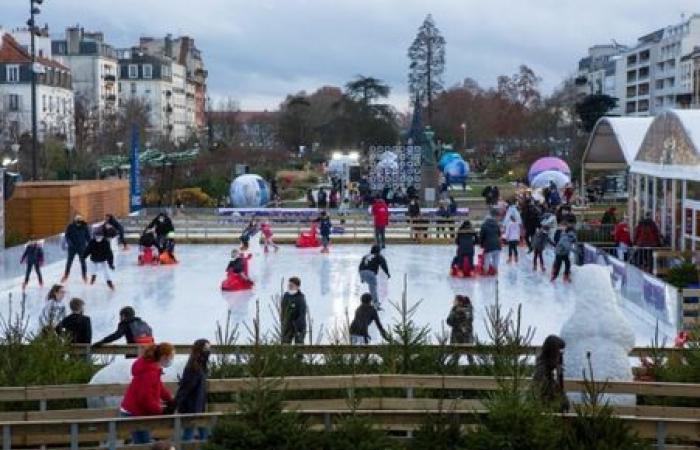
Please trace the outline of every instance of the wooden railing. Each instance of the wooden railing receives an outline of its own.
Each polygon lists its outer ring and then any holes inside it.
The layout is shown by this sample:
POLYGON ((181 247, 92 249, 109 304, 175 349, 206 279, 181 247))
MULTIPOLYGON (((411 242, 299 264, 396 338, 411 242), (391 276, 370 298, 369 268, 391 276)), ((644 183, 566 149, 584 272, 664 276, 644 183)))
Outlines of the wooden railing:
MULTIPOLYGON (((23 402, 28 407, 32 404, 40 409, 0 413, 0 427, 3 431, 3 449, 41 445, 64 446, 77 449, 80 445, 106 442, 109 449, 116 449, 118 440, 126 438, 131 430, 151 429, 158 438, 171 438, 178 447, 181 443, 181 429, 193 424, 211 427, 222 414, 237 414, 236 394, 250 390, 254 383, 263 381, 269 389, 283 391, 286 399, 284 406, 308 418, 311 425, 318 428, 332 429, 335 417, 352 413, 369 416, 377 426, 389 430, 414 430, 423 423, 427 415, 441 412, 453 415, 464 425, 474 424, 478 415, 486 412, 479 396, 499 388, 499 381, 491 377, 423 375, 375 375, 358 375, 294 377, 259 380, 252 378, 209 380, 209 392, 213 399, 206 414, 129 418, 119 418, 115 409, 48 409, 47 405, 60 400, 82 400, 92 397, 122 395, 127 385, 79 385, 0 388, 0 404, 23 402), (358 407, 351 409, 348 397, 354 398, 358 407), (230 393, 229 401, 222 401, 222 396, 230 393)), ((666 442, 700 442, 700 408, 640 405, 636 406, 615 406, 615 414, 643 437, 655 440, 658 448, 668 448, 666 442)), ((658 398, 700 398, 700 384, 669 383, 609 382, 607 394, 628 394, 658 398)), ((581 380, 567 380, 565 385, 567 392, 579 392, 585 387, 581 380)), ((696 448, 691 446, 674 448, 696 448)), ((528 383, 522 383, 525 390, 528 383)))

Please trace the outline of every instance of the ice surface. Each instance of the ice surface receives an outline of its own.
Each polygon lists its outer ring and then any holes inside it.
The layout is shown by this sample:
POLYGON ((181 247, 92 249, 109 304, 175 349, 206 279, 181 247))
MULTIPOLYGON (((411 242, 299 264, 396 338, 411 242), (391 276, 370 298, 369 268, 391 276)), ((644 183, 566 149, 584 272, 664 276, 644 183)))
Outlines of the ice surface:
MULTIPOLYGON (((136 264, 137 249, 133 245, 128 252, 117 251, 114 294, 99 279, 94 287, 83 284, 79 274, 79 266, 74 265, 71 278, 67 284, 67 301, 75 295, 86 300, 86 313, 92 317, 94 339, 99 339, 116 329, 119 308, 129 305, 135 307, 137 314, 152 325, 156 339, 188 344, 200 337, 214 339, 217 321, 224 323, 229 309, 235 322, 251 325, 255 312, 255 299, 260 300, 262 330, 273 331, 275 322, 271 311, 272 297, 280 293, 283 279, 295 275, 302 279, 302 291, 306 294, 313 322, 314 340, 328 341, 327 332, 346 323, 346 313, 351 317, 359 303, 359 297, 366 289, 360 282, 357 267, 361 258, 369 249, 368 245, 333 245, 329 255, 321 255, 318 249, 299 249, 284 245, 279 252, 263 255, 257 247, 251 263, 251 276, 256 282, 255 290, 248 292, 221 293, 220 288, 232 245, 178 245, 177 253, 181 263, 175 266, 141 267, 136 264)), ((453 246, 423 245, 390 245, 385 252, 392 275, 392 279, 380 276, 379 291, 386 309, 380 314, 384 322, 390 322, 398 315, 386 300, 400 301, 402 292, 403 275, 407 273, 409 302, 423 300, 415 319, 417 323, 430 325, 435 333, 441 330, 455 294, 469 294, 475 307, 474 329, 478 336, 486 337, 484 324, 485 307, 495 302, 496 283, 494 277, 459 280, 448 277, 448 269, 454 253, 453 246)), ((522 256, 519 264, 508 266, 504 255, 498 280, 500 303, 507 309, 522 304, 523 322, 536 328, 535 343, 540 343, 549 334, 558 334, 564 322, 573 313, 576 296, 587 295, 577 284, 549 283, 548 274, 532 272, 530 258, 522 256)), ((55 263, 44 267, 46 286, 39 290, 34 279, 27 290, 26 305, 34 328, 51 283, 60 280, 64 263, 55 263)), ((646 321, 638 316, 629 317, 637 345, 648 345, 653 334, 653 320, 646 321)), ((21 278, 3 279, 0 288, 0 311, 6 314, 8 293, 12 292, 15 299, 19 298, 21 278)), ((241 324, 241 341, 249 340, 245 328, 241 324)), ((545 258, 549 268, 552 259, 545 258)), ((373 336, 376 342, 376 330, 372 329, 373 336)))

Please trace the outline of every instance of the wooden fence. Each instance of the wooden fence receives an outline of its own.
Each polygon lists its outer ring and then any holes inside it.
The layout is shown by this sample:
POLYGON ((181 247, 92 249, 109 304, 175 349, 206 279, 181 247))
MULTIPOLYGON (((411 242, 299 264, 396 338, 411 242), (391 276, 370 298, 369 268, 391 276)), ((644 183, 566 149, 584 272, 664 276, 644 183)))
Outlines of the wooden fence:
MULTIPOLYGON (((89 397, 122 395, 127 385, 77 385, 0 388, 0 404, 24 402, 25 410, 0 413, 0 427, 3 431, 3 450, 19 447, 30 448, 45 445, 74 448, 103 444, 103 448, 116 449, 132 430, 151 429, 156 437, 172 439, 177 447, 184 448, 181 438, 182 428, 194 425, 213 426, 222 414, 237 414, 236 395, 261 382, 273 390, 284 391, 286 408, 305 416, 314 428, 331 429, 338 417, 352 413, 371 417, 376 426, 387 430, 410 431, 419 427, 429 414, 447 413, 457 418, 463 426, 474 425, 479 415, 486 412, 479 397, 499 388, 499 381, 491 377, 422 375, 376 375, 359 375, 295 377, 268 379, 245 378, 209 380, 209 392, 212 400, 207 414, 128 418, 117 417, 119 411, 112 409, 49 409, 58 401, 73 400, 83 401, 89 397)), ((658 449, 695 449, 690 443, 700 441, 700 408, 666 406, 662 405, 615 406, 615 414, 643 437, 655 441, 658 449), (668 441, 689 443, 681 446, 668 446, 668 441)), ((675 383, 610 382, 606 392, 610 394, 630 394, 661 399, 685 398, 689 399, 700 398, 700 384, 675 383)), ((584 387, 582 381, 566 380, 567 392, 580 392, 584 387)))

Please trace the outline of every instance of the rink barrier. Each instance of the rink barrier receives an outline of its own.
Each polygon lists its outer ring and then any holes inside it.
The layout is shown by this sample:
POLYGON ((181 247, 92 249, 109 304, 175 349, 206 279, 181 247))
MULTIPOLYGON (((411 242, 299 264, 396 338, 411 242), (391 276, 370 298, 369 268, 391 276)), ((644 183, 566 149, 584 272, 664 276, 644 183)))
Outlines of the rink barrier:
MULTIPOLYGON (((249 390, 260 383, 275 391, 298 392, 336 391, 338 398, 327 398, 331 393, 325 393, 319 399, 291 400, 284 403, 285 409, 295 411, 308 419, 315 429, 330 429, 338 416, 349 414, 368 415, 379 428, 396 431, 411 431, 419 427, 429 414, 446 413, 458 417, 463 425, 472 425, 478 422, 478 416, 486 412, 480 399, 450 399, 455 391, 490 392, 500 388, 502 380, 491 377, 472 376, 404 375, 372 374, 367 375, 313 376, 260 379, 256 378, 209 380, 209 393, 214 394, 235 394, 249 390), (351 409, 346 396, 354 396, 357 389, 385 390, 386 397, 361 398, 358 408, 351 409)), ((0 427, 3 431, 3 449, 41 445, 64 446, 77 449, 81 444, 104 442, 109 449, 121 448, 118 440, 127 438, 131 430, 151 429, 157 438, 171 439, 177 448, 191 448, 180 440, 184 426, 213 426, 223 414, 237 414, 236 403, 209 403, 210 411, 202 414, 125 418, 117 417, 118 410, 50 410, 45 407, 51 400, 84 399, 91 397, 122 395, 128 385, 122 384, 105 385, 76 385, 0 388, 0 402, 38 402, 44 406, 43 410, 0 413, 0 427)), ((700 440, 700 409, 680 407, 639 405, 614 407, 615 414, 644 438, 656 441, 657 448, 691 448, 666 446, 667 441, 694 442, 700 440)), ((605 393, 688 398, 700 398, 700 385, 679 383, 609 382, 605 393)), ((584 387, 583 380, 565 380, 566 392, 580 392, 584 387)), ((170 389, 175 389, 176 383, 166 383, 170 389)), ((521 388, 528 389, 529 382, 525 381, 521 388)))

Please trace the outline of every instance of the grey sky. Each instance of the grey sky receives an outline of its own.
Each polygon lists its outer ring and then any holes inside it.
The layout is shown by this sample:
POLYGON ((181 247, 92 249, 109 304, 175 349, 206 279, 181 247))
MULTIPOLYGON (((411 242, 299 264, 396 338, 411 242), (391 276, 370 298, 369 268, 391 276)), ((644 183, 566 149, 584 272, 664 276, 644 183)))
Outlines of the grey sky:
MULTIPOLYGON (((358 73, 385 79, 393 87, 392 102, 403 111, 409 105, 406 93, 406 51, 425 15, 432 13, 447 42, 446 86, 458 83, 468 75, 484 86, 492 86, 499 74, 512 74, 520 64, 529 64, 543 79, 543 88, 549 91, 575 70, 577 61, 590 45, 614 40, 631 45, 640 35, 679 21, 682 13, 700 12, 699 0, 296 0, 45 0, 39 22, 49 24, 53 34, 60 34, 67 25, 79 24, 87 29, 104 31, 109 42, 122 48, 135 44, 141 35, 160 36, 170 33, 191 35, 203 52, 209 71, 209 90, 212 98, 233 97, 246 109, 275 108, 287 93, 303 90, 311 91, 324 84, 341 85, 358 73)), ((28 0, 1 0, 0 24, 8 29, 26 22, 28 0)))

